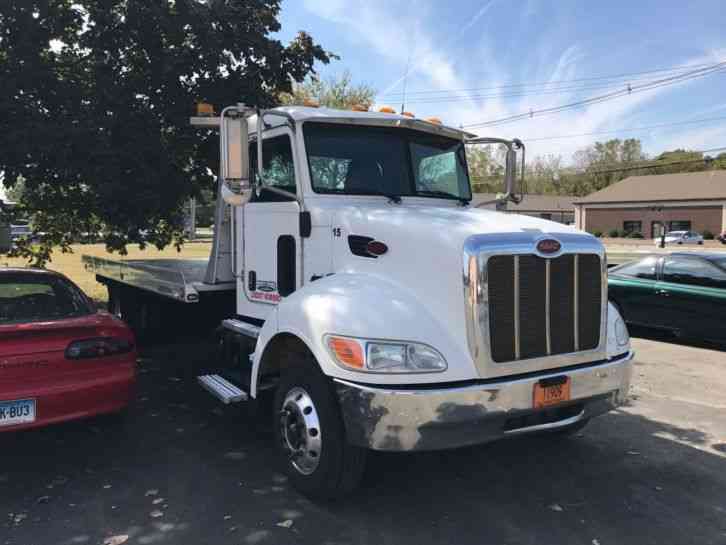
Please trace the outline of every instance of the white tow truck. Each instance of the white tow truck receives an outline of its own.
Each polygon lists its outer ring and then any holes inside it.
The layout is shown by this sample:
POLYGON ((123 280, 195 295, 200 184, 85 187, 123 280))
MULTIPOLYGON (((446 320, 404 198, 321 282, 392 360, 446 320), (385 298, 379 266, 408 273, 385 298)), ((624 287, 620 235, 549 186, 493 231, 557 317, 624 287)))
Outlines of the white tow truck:
POLYGON ((454 448, 529 433, 567 434, 626 401, 633 355, 626 326, 607 298, 605 249, 597 238, 556 222, 470 207, 471 191, 465 151, 468 144, 497 144, 506 147, 506 199, 516 199, 524 164, 524 147, 519 140, 480 138, 440 123, 396 114, 303 107, 284 107, 262 111, 239 104, 225 108, 218 116, 191 118, 192 125, 219 131, 221 156, 214 242, 209 261, 117 261, 85 257, 86 264, 109 289, 111 308, 140 330, 177 319, 218 322, 220 356, 210 356, 210 373, 197 377, 201 385, 224 403, 270 399, 276 446, 293 485, 311 496, 334 497, 352 489, 361 478, 367 450, 408 451, 454 448))

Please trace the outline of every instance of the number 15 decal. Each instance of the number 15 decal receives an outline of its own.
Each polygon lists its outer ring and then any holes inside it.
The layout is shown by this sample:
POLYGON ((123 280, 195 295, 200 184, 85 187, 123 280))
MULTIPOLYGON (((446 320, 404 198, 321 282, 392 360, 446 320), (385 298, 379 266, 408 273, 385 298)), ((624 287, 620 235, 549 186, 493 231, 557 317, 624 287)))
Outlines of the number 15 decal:
POLYGON ((333 236, 337 238, 340 238, 342 235, 342 231, 340 227, 334 227, 333 230, 333 236))

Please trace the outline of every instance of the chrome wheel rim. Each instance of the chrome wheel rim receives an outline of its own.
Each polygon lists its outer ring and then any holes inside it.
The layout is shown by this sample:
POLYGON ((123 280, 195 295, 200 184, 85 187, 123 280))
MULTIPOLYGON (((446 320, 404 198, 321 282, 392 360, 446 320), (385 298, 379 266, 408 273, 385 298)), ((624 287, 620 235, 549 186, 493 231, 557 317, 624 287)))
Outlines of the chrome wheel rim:
POLYGON ((294 387, 285 396, 279 416, 279 427, 282 446, 287 455, 292 466, 300 473, 304 475, 311 475, 319 465, 322 446, 322 433, 318 413, 310 395, 303 388, 294 387))

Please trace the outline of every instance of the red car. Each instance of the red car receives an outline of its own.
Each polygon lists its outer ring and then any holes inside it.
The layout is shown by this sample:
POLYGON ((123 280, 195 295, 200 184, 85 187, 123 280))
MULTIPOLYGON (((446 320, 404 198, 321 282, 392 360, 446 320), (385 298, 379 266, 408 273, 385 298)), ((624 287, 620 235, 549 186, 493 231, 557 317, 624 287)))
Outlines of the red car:
POLYGON ((136 353, 134 336, 128 326, 118 318, 104 311, 97 311, 93 304, 77 286, 58 273, 43 270, 0 268, 0 432, 18 430, 101 414, 120 412, 127 407, 132 397, 136 378, 136 353))

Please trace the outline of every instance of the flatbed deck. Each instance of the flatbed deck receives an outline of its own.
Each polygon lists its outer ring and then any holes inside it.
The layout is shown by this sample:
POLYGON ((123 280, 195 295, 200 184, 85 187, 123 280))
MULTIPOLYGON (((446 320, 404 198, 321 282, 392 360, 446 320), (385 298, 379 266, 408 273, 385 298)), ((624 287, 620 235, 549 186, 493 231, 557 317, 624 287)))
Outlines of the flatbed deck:
POLYGON ((110 280, 155 293, 162 296, 187 303, 195 303, 199 301, 200 294, 206 292, 235 290, 235 282, 211 284, 204 282, 208 262, 207 258, 191 259, 143 259, 117 260, 85 255, 82 258, 86 270, 95 273, 98 278, 110 280))

